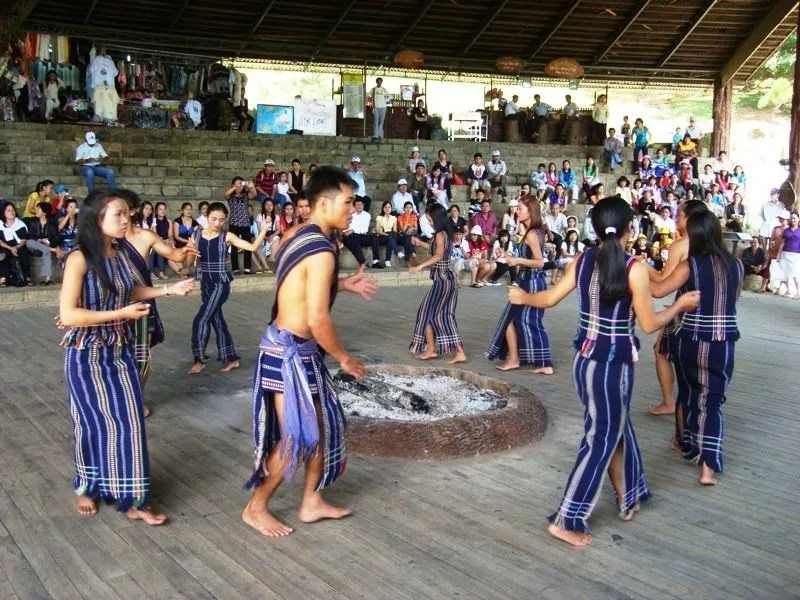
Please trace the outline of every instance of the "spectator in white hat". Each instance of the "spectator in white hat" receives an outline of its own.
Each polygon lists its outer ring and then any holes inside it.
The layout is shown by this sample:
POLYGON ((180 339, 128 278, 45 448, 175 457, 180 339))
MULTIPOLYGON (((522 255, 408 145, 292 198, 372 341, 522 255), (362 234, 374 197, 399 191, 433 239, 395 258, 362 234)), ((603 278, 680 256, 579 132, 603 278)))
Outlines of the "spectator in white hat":
POLYGON ((507 172, 506 163, 501 158, 500 150, 494 149, 491 153, 492 158, 487 167, 489 173, 491 189, 496 189, 496 193, 502 198, 504 204, 506 200, 506 195, 505 179, 507 172))
POLYGON ((85 134, 85 142, 78 146, 76 150, 76 161, 81 167, 81 173, 84 177, 87 189, 90 194, 93 190, 95 177, 100 177, 106 180, 108 188, 112 189, 116 187, 114 171, 104 163, 109 161, 109 156, 100 143, 97 142, 95 133, 90 131, 85 134))
POLYGON ((355 194, 356 200, 361 200, 364 206, 364 210, 368 213, 370 212, 371 198, 367 195, 366 188, 366 171, 362 165, 360 157, 354 155, 351 159, 350 169, 348 171, 349 177, 355 182, 356 186, 355 194))
POLYGON ((260 203, 269 198, 274 199, 274 189, 278 182, 278 177, 275 171, 275 163, 271 158, 267 158, 264 163, 263 168, 254 177, 253 182, 257 194, 256 198, 260 203))
POLYGON ((397 181, 397 189, 393 194, 391 198, 392 210, 392 215, 397 216, 402 213, 406 202, 411 202, 414 207, 414 212, 418 214, 418 210, 415 205, 413 196, 408 191, 408 181, 404 178, 402 178, 397 181))
POLYGON ((409 157, 406 170, 410 175, 415 173, 417 164, 421 163, 427 167, 426 161, 420 157, 420 152, 418 147, 414 146, 411 150, 410 159, 409 157))

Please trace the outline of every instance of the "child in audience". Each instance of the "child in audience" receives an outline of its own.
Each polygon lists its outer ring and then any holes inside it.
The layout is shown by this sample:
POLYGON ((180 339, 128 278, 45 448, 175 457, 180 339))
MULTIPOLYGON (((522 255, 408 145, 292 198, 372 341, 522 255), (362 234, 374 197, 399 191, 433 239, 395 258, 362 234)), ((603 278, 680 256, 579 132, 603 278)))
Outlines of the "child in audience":
POLYGON ((541 200, 548 187, 547 179, 547 175, 545 163, 539 163, 536 171, 531 174, 532 183, 531 188, 536 197, 541 200))

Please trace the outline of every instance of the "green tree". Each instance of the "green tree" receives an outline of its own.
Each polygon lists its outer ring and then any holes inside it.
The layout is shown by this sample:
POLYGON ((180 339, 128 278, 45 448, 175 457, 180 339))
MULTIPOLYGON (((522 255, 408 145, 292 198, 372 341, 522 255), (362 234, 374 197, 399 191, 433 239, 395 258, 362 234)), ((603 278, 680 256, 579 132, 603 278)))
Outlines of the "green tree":
POLYGON ((792 100, 794 67, 796 58, 797 40, 796 30, 786 39, 776 51, 754 74, 740 94, 736 96, 736 105, 743 108, 753 108, 770 110, 784 114, 790 110, 792 100))

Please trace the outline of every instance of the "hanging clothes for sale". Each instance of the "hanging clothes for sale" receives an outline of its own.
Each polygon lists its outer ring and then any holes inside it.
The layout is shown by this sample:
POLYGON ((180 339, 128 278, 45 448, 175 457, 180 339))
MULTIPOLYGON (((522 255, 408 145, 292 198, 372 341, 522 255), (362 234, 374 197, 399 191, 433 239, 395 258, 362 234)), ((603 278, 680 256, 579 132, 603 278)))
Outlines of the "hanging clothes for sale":
POLYGON ((93 89, 100 86, 114 87, 116 78, 118 71, 112 59, 106 55, 96 55, 91 61, 87 73, 87 92, 93 93, 93 89))
POLYGON ((117 109, 120 99, 112 81, 111 85, 102 84, 93 89, 92 100, 94 104, 95 114, 96 118, 101 120, 110 122, 117 121, 117 109))

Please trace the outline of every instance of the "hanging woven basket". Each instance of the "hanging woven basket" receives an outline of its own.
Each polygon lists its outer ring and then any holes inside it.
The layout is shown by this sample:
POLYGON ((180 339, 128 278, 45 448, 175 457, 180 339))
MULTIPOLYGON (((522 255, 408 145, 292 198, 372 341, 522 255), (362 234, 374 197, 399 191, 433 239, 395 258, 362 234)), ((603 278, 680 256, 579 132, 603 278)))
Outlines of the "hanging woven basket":
POLYGON ((418 51, 406 49, 397 52, 394 57, 394 63, 396 66, 408 69, 420 69, 424 62, 424 54, 418 51))
POLYGON ((574 59, 566 57, 562 57, 550 61, 544 68, 545 74, 550 77, 564 79, 578 79, 584 75, 584 68, 574 59))
POLYGON ((504 74, 518 74, 523 68, 525 63, 521 58, 513 56, 498 57, 495 64, 498 71, 504 74))

